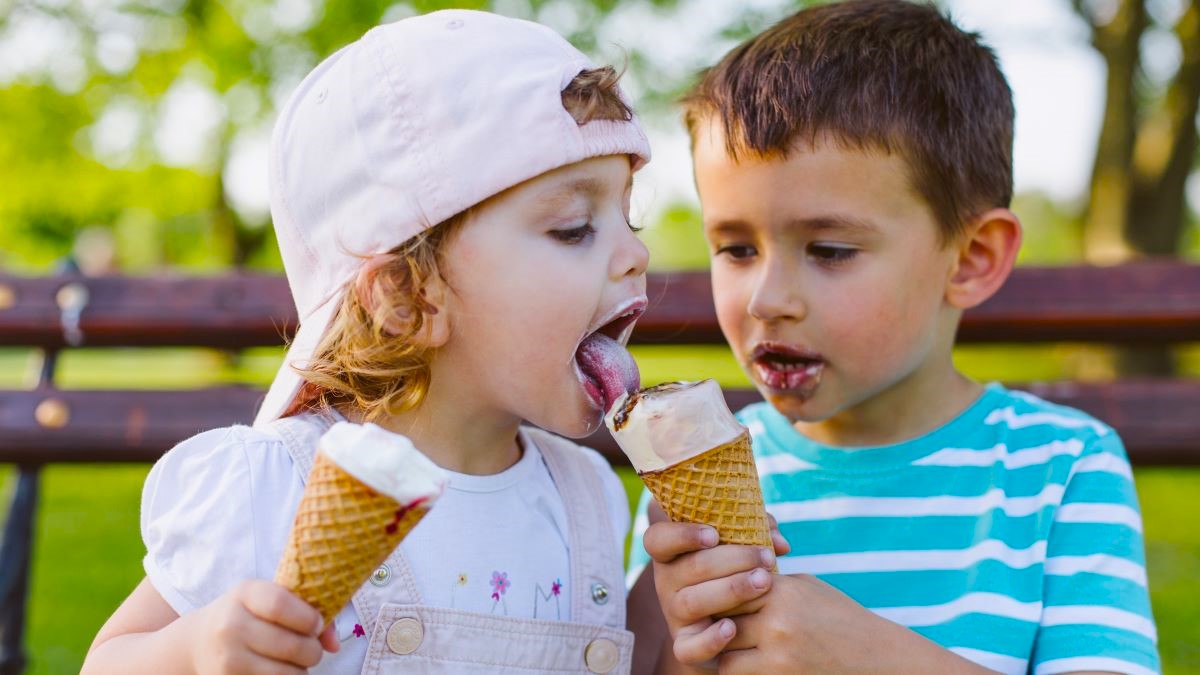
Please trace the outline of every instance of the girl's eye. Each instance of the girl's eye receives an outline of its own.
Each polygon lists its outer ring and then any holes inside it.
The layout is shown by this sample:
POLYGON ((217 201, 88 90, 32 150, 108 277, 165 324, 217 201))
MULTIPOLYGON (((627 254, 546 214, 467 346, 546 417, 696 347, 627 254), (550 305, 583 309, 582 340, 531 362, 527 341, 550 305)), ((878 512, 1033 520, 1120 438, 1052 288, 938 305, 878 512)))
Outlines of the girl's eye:
POLYGON ((808 247, 808 254, 820 263, 833 265, 845 263, 854 258, 860 252, 856 248, 845 246, 821 244, 813 244, 808 247))
POLYGON ((713 257, 725 256, 733 260, 743 260, 754 256, 757 252, 754 247, 747 245, 733 244, 731 245, 718 246, 713 257))
POLYGON ((636 233, 640 232, 644 230, 644 226, 634 225, 631 220, 626 216, 626 223, 629 228, 632 232, 636 233))
POLYGON ((564 244, 576 244, 580 243, 595 233, 595 229, 590 222, 574 228, 559 230, 552 230, 550 233, 552 237, 564 244))

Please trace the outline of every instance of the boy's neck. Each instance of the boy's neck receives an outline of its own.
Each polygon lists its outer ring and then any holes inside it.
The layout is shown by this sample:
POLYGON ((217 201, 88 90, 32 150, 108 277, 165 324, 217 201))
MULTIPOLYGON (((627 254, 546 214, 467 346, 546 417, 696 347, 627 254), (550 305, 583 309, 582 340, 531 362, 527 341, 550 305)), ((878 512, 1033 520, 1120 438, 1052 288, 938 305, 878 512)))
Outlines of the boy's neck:
POLYGON ((848 449, 892 445, 912 440, 935 430, 956 418, 976 401, 983 392, 983 386, 960 373, 948 362, 946 368, 939 372, 923 373, 919 371, 866 401, 819 422, 795 422, 794 426, 798 432, 819 443, 848 449))

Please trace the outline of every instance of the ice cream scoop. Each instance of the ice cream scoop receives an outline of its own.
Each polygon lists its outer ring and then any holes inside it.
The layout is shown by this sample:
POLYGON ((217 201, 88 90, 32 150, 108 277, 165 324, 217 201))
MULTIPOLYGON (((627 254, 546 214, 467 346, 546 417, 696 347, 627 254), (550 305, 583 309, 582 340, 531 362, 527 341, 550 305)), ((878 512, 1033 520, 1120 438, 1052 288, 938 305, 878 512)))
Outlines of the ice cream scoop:
POLYGON ((709 524, 717 530, 720 542, 772 547, 770 531, 748 432, 729 411, 719 386, 711 379, 698 382, 672 382, 648 388, 620 398, 605 417, 608 427, 650 491, 672 521, 709 524))

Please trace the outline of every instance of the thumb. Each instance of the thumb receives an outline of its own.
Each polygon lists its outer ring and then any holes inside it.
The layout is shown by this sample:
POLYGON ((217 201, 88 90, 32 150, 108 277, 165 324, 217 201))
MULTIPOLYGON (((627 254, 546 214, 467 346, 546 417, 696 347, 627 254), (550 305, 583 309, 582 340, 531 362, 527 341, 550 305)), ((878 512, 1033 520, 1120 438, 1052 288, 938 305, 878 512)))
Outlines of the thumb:
POLYGON ((336 634, 335 625, 333 622, 326 626, 319 636, 319 640, 322 646, 327 652, 334 653, 338 652, 340 648, 340 642, 336 634))

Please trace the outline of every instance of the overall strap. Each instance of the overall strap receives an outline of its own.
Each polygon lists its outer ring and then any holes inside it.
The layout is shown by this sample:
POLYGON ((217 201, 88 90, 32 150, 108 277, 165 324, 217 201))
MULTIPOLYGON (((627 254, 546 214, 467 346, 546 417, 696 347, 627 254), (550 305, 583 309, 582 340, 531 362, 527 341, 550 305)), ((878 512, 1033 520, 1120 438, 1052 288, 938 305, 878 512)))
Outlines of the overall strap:
POLYGON ((269 424, 269 428, 273 429, 282 439, 300 474, 302 481, 306 484, 314 462, 320 437, 337 421, 330 413, 324 414, 310 413, 278 419, 269 424))
POLYGON ((569 441, 539 429, 525 428, 526 432, 540 450, 563 502, 569 530, 568 540, 571 576, 571 605, 572 621, 625 629, 625 617, 622 554, 615 546, 615 534, 600 475, 583 450, 569 441))

